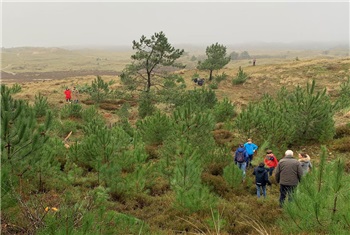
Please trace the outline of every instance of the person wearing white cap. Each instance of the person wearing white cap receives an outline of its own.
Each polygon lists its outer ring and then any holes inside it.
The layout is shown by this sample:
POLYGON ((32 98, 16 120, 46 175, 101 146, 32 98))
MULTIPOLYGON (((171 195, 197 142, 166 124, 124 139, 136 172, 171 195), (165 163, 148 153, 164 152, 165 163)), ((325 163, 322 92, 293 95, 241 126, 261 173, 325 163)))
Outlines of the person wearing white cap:
POLYGON ((287 150, 285 153, 285 157, 280 160, 276 168, 275 175, 276 180, 280 185, 280 199, 279 197, 280 206, 282 207, 285 200, 288 195, 288 200, 291 201, 292 199, 292 194, 296 187, 300 181, 303 174, 303 171, 301 165, 299 161, 293 157, 293 153, 294 154, 292 150, 287 150))

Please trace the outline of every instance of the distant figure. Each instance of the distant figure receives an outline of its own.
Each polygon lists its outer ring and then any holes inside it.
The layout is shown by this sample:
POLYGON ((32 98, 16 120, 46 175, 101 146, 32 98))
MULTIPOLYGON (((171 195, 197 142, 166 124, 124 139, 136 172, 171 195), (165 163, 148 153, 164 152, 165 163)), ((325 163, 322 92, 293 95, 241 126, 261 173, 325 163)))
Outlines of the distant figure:
POLYGON ((253 65, 254 67, 256 63, 256 59, 254 57, 253 61, 253 65))
POLYGON ((198 82, 198 78, 194 78, 193 80, 195 84, 196 83, 198 82))
POLYGON ((287 150, 285 153, 285 157, 280 160, 276 168, 275 176, 276 180, 280 185, 280 197, 279 201, 280 203, 280 207, 282 207, 285 200, 288 195, 288 201, 292 201, 292 198, 293 192, 297 186, 300 181, 303 174, 303 171, 300 162, 293 157, 293 153, 294 154, 292 150, 287 150))
POLYGON ((257 192, 257 196, 259 199, 262 191, 262 193, 265 199, 266 196, 266 184, 271 185, 271 182, 269 181, 267 169, 264 167, 264 163, 262 161, 254 170, 253 175, 255 175, 255 180, 257 192))
POLYGON ((243 145, 244 144, 240 144, 236 151, 235 152, 234 157, 234 161, 236 165, 237 165, 239 169, 241 169, 243 173, 243 177, 245 177, 246 173, 246 168, 248 159, 248 155, 246 150, 243 145))
POLYGON ((252 139, 249 138, 245 144, 244 145, 245 148, 248 154, 249 158, 247 162, 247 168, 252 167, 251 161, 252 162, 255 151, 259 148, 258 147, 256 144, 252 143, 252 139))
POLYGON ((204 79, 203 78, 199 78, 197 83, 198 83, 199 86, 202 86, 204 83, 204 79))
POLYGON ((64 91, 66 102, 71 102, 71 90, 67 87, 65 91, 64 91))
POLYGON ((303 175, 307 174, 312 168, 311 160, 309 155, 305 153, 301 153, 297 156, 299 157, 299 161, 301 164, 303 171, 303 175))
POLYGON ((265 164, 268 168, 269 176, 272 176, 272 174, 274 170, 277 166, 278 165, 278 161, 276 157, 274 155, 272 151, 273 150, 267 150, 266 153, 266 157, 265 155, 264 162, 265 164))
POLYGON ((79 99, 79 92, 74 85, 72 92, 73 94, 73 101, 74 103, 78 103, 79 99))

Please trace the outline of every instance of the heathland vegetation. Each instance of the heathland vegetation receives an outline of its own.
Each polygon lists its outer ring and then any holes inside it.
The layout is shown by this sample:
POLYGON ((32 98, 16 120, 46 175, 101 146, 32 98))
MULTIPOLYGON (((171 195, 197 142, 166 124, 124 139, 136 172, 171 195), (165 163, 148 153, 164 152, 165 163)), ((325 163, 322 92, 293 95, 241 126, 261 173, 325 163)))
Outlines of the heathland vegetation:
POLYGON ((350 57, 339 50, 268 52, 231 50, 217 43, 210 45, 200 53, 177 49, 170 44, 167 37, 161 32, 133 42, 133 51, 107 52, 89 50, 73 51, 55 48, 15 48, 3 50, 3 75, 1 90, 1 225, 3 234, 345 234, 350 228, 350 184, 350 95, 350 57), (255 166, 264 159, 266 149, 271 149, 280 160, 286 149, 292 149, 295 153, 306 152, 311 156, 314 169, 301 180, 293 201, 280 208, 278 202, 279 188, 273 175, 270 179, 272 185, 268 190, 266 199, 257 198, 252 169, 248 169, 245 181, 240 171, 233 163, 232 151, 248 138, 252 138, 259 147, 253 162, 255 166), (66 88, 76 87, 79 92, 72 99, 79 102, 66 102, 63 93, 66 88), (206 78, 202 87, 193 82, 194 78, 206 78), (252 58, 258 59, 256 65, 252 66, 252 58))

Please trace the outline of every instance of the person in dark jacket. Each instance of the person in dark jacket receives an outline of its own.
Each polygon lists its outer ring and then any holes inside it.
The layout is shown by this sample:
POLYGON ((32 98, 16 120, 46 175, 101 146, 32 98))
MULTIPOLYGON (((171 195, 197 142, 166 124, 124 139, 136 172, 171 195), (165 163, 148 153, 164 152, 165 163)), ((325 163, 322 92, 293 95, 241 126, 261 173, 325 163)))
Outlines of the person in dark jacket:
POLYGON ((239 169, 241 169, 243 173, 243 177, 245 177, 246 173, 246 168, 249 157, 247 152, 243 144, 240 144, 236 151, 235 150, 234 161, 236 165, 237 165, 239 169))
POLYGON ((269 180, 268 176, 268 172, 263 162, 261 162, 254 170, 253 175, 255 175, 255 180, 257 192, 257 196, 259 199, 262 191, 262 195, 263 193, 264 198, 266 198, 266 184, 271 185, 271 183, 269 180))
POLYGON ((303 174, 303 171, 300 162, 293 157, 293 153, 294 154, 292 150, 287 150, 285 153, 285 157, 280 160, 276 168, 275 175, 276 180, 280 185, 280 206, 282 207, 286 197, 287 197, 288 194, 288 200, 291 201, 293 192, 297 186, 300 181, 303 174))

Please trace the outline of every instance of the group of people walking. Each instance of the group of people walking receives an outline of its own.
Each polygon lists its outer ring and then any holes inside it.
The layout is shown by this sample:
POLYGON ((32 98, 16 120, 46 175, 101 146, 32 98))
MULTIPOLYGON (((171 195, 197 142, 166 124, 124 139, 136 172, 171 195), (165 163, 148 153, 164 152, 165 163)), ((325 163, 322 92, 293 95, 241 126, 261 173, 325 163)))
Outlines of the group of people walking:
POLYGON ((67 87, 65 91, 64 90, 65 98, 65 99, 67 103, 71 103, 72 101, 76 103, 78 103, 79 99, 79 93, 75 86, 74 85, 73 90, 71 90, 67 87), (73 95, 73 99, 72 97, 73 95))
MULTIPOLYGON (((271 184, 269 178, 275 171, 275 177, 276 181, 280 186, 280 199, 279 197, 280 206, 282 206, 286 198, 290 200, 292 199, 292 194, 304 174, 305 175, 312 167, 311 160, 309 155, 305 153, 299 153, 298 156, 299 160, 294 158, 294 154, 292 150, 287 150, 284 157, 279 161, 273 153, 273 151, 269 149, 266 153, 264 160, 259 163, 258 166, 253 169, 253 174, 255 177, 255 181, 257 192, 257 197, 260 198, 262 194, 266 198, 266 186, 271 184)), ((248 139, 245 144, 240 144, 234 154, 234 161, 238 168, 242 170, 243 177, 246 177, 246 168, 252 168, 252 161, 255 153, 258 148, 258 146, 252 142, 252 139, 248 139)))

